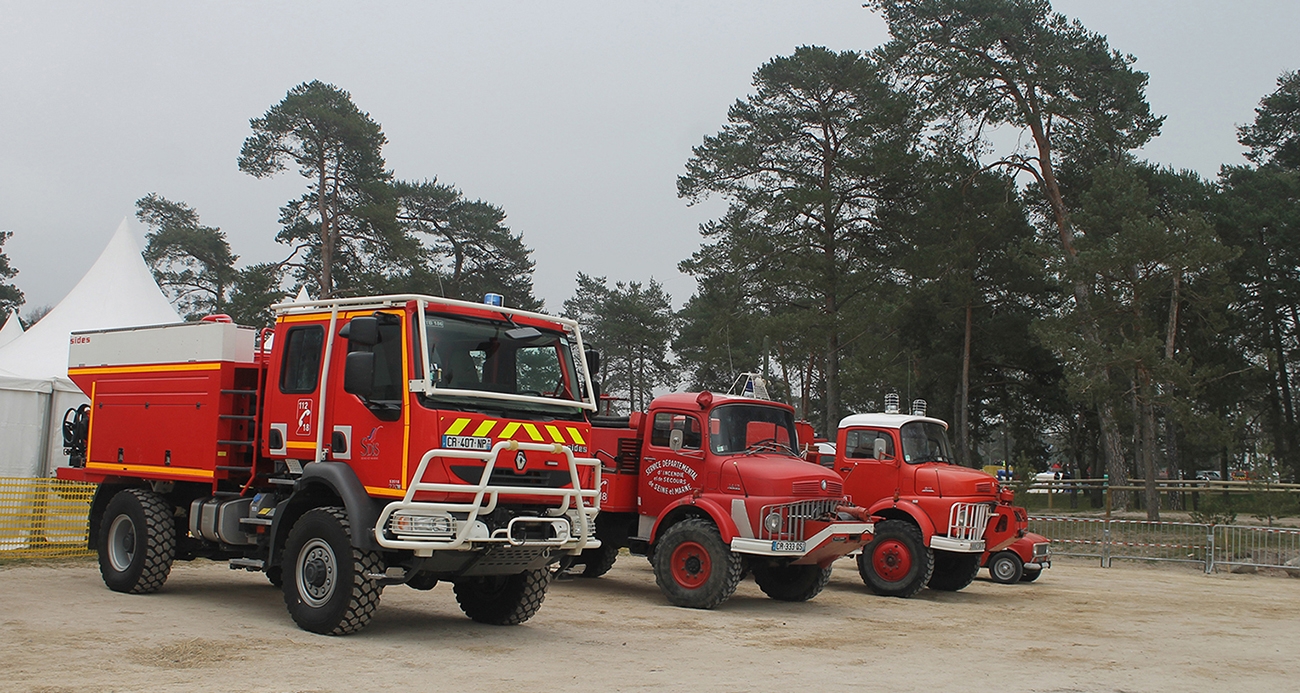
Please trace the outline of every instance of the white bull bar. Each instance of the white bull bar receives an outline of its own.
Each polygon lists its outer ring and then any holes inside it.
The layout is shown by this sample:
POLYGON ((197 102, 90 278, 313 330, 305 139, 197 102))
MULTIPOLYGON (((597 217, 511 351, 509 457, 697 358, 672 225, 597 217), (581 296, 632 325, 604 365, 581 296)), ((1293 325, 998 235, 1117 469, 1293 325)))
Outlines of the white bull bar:
POLYGON ((414 550, 417 555, 429 555, 436 550, 471 550, 484 544, 499 544, 520 547, 551 547, 566 551, 578 551, 599 546, 599 541, 594 538, 594 518, 599 511, 600 463, 594 458, 576 457, 571 447, 561 444, 547 444, 500 440, 488 451, 434 448, 423 455, 403 499, 386 505, 376 521, 374 532, 377 543, 384 548, 414 550), (521 451, 551 452, 563 456, 567 462, 571 488, 529 487, 489 484, 499 453, 521 451), (501 494, 556 497, 557 503, 545 516, 521 516, 513 518, 507 526, 487 533, 477 517, 495 511, 501 494), (450 531, 446 537, 415 538, 408 536, 389 539, 387 529, 390 518, 399 511, 410 511, 411 515, 447 518, 450 531), (451 458, 486 462, 477 484, 434 483, 423 481, 428 465, 435 458, 451 458), (544 539, 517 539, 511 531, 521 524, 550 525, 551 537, 544 539), (473 499, 465 502, 415 501, 418 492, 472 495, 473 499), (578 471, 581 465, 594 468, 594 483, 591 489, 582 488, 578 471))

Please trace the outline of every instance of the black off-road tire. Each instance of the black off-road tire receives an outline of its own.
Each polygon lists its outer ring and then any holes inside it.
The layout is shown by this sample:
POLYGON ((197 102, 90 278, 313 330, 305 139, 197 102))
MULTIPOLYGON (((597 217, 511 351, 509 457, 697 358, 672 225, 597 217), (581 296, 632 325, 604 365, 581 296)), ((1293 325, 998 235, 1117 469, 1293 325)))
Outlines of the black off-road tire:
POLYGON ((741 556, 731 551, 712 522, 697 518, 689 518, 670 527, 656 543, 654 549, 656 557, 653 564, 657 584, 672 605, 711 610, 726 601, 735 591, 741 579, 744 563, 741 556))
POLYGON ((385 573, 384 561, 378 552, 361 550, 351 546, 350 531, 346 511, 338 506, 312 509, 298 519, 290 530, 283 557, 284 576, 283 585, 284 601, 294 621, 304 630, 327 635, 343 635, 359 631, 370 621, 379 602, 384 585, 366 575, 385 573))
POLYGON ((619 547, 603 543, 599 548, 583 551, 583 557, 586 561, 581 576, 588 578, 597 578, 609 572, 615 563, 619 553, 619 547))
POLYGON ((1033 582, 1039 578, 1044 571, 1042 568, 1034 569, 1030 569, 1026 566, 1020 578, 1020 582, 1033 582))
POLYGON ((115 494, 106 506, 101 523, 97 543, 100 571, 105 584, 112 590, 126 593, 143 594, 157 592, 165 583, 176 555, 176 524, 170 504, 152 490, 140 488, 127 488, 115 494))
POLYGON ((970 585, 980 568, 981 553, 959 553, 943 551, 935 551, 934 569, 928 585, 932 590, 956 592, 970 585))
POLYGON ((1012 584, 1020 581, 1024 572, 1024 566, 1019 556, 1012 551, 1002 551, 990 557, 987 566, 990 578, 995 582, 1002 584, 1012 584))
POLYGON ((270 584, 277 588, 283 588, 283 568, 280 566, 275 566, 265 570, 265 576, 270 584))
POLYGON ((773 566, 758 562, 753 562, 752 569, 755 581, 762 591, 770 598, 781 601, 794 602, 808 601, 820 593, 829 582, 832 570, 829 566, 823 569, 815 565, 795 565, 773 566))
POLYGON ((459 579, 454 582, 454 590, 457 601, 463 612, 474 621, 490 625, 518 625, 530 619, 542 606, 552 573, 546 568, 540 568, 513 575, 472 577, 459 579))
POLYGON ((863 548, 856 560, 860 576, 871 591, 878 595, 908 598, 920 591, 930 579, 935 567, 934 553, 925 547, 923 536, 919 528, 909 522, 901 520, 888 520, 876 524, 873 541, 863 548))

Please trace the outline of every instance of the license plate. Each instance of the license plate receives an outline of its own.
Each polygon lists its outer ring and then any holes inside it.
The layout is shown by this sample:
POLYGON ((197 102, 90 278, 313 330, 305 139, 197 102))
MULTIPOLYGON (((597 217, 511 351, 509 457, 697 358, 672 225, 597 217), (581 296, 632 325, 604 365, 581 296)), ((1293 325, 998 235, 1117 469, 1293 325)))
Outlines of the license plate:
POLYGON ((493 443, 492 438, 480 437, 443 435, 443 447, 449 449, 461 449, 477 451, 487 451, 492 448, 493 443))
POLYGON ((774 540, 772 543, 772 550, 775 552, 783 552, 804 553, 806 550, 806 543, 802 541, 782 541, 774 540))

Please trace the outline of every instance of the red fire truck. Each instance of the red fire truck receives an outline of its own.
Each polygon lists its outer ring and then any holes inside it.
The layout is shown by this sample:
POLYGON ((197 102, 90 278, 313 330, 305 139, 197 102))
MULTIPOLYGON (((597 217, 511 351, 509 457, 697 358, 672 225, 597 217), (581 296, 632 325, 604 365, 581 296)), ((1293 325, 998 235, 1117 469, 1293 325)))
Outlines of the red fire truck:
POLYGON ((585 416, 596 408, 577 324, 571 321, 504 307, 405 294, 277 305, 275 327, 259 333, 218 316, 195 323, 76 333, 71 340, 69 374, 91 401, 65 420, 65 442, 73 464, 58 476, 100 484, 91 506, 89 540, 109 589, 133 593, 154 592, 166 581, 173 560, 206 557, 265 574, 282 588, 287 607, 298 626, 317 633, 346 634, 362 628, 373 615, 384 585, 404 584, 423 590, 450 581, 462 610, 477 622, 514 625, 530 618, 542 604, 553 562, 599 545, 593 536, 600 481, 599 463, 587 454, 591 430, 585 416))
POLYGON ((657 583, 672 605, 713 609, 731 596, 743 575, 750 572, 761 589, 774 600, 801 601, 813 598, 827 583, 833 561, 867 544, 873 528, 869 515, 845 502, 841 479, 831 471, 806 464, 795 451, 797 439, 793 408, 782 403, 706 392, 669 394, 655 399, 646 413, 636 412, 627 417, 592 417, 592 450, 603 465, 600 512, 595 531, 602 544, 578 557, 586 576, 598 576, 612 567, 620 546, 651 558, 657 583))
MULTIPOLYGON (((1027 515, 1023 509, 1012 505, 1013 493, 985 472, 953 465, 946 436, 947 423, 916 410, 911 415, 899 413, 896 394, 887 397, 886 412, 846 416, 839 424, 832 467, 843 476, 845 493, 853 503, 865 507, 877 520, 875 538, 857 557, 859 574, 868 587, 877 594, 908 597, 925 587, 953 592, 968 586, 988 555, 1003 556, 1004 550, 1027 538, 1031 560, 1024 565, 1041 565, 1047 554, 1047 539, 1027 533, 1027 515)), ((1008 566, 999 566, 1003 573, 993 573, 1005 577, 1008 566)))

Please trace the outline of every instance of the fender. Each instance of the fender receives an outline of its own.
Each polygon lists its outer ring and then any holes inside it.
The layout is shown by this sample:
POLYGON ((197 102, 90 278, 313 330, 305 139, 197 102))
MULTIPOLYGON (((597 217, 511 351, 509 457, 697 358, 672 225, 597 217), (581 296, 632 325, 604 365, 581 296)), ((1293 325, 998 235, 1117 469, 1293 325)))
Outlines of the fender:
POLYGON ((1020 538, 1026 535, 1027 529, 1027 515, 1022 507, 999 504, 991 516, 984 536, 987 551, 992 553, 1010 546, 1020 538))
POLYGON ((113 483, 105 482, 97 486, 88 511, 88 522, 87 545, 88 550, 92 552, 98 552, 98 536, 104 512, 110 500, 119 492, 128 488, 132 488, 132 484, 122 483, 113 483))
POLYGON ((674 523, 683 515, 682 509, 694 507, 710 518, 718 528, 724 542, 729 545, 737 533, 728 513, 717 503, 710 499, 703 497, 686 496, 669 505, 660 513, 651 532, 650 540, 652 544, 656 542, 662 530, 674 523))
POLYGON ((364 550, 382 551, 375 539, 373 529, 380 513, 379 504, 368 495, 351 467, 341 462, 321 461, 305 465, 291 497, 277 506, 277 519, 272 534, 270 549, 272 565, 277 562, 278 554, 293 523, 304 513, 314 508, 333 503, 335 498, 341 500, 348 516, 352 546, 364 550))
POLYGON ((925 546, 929 547, 935 533, 935 529, 931 520, 923 511, 912 503, 902 499, 897 503, 891 498, 886 498, 878 501, 867 510, 871 516, 887 516, 892 512, 894 514, 901 513, 905 514, 917 524, 922 533, 925 546))

